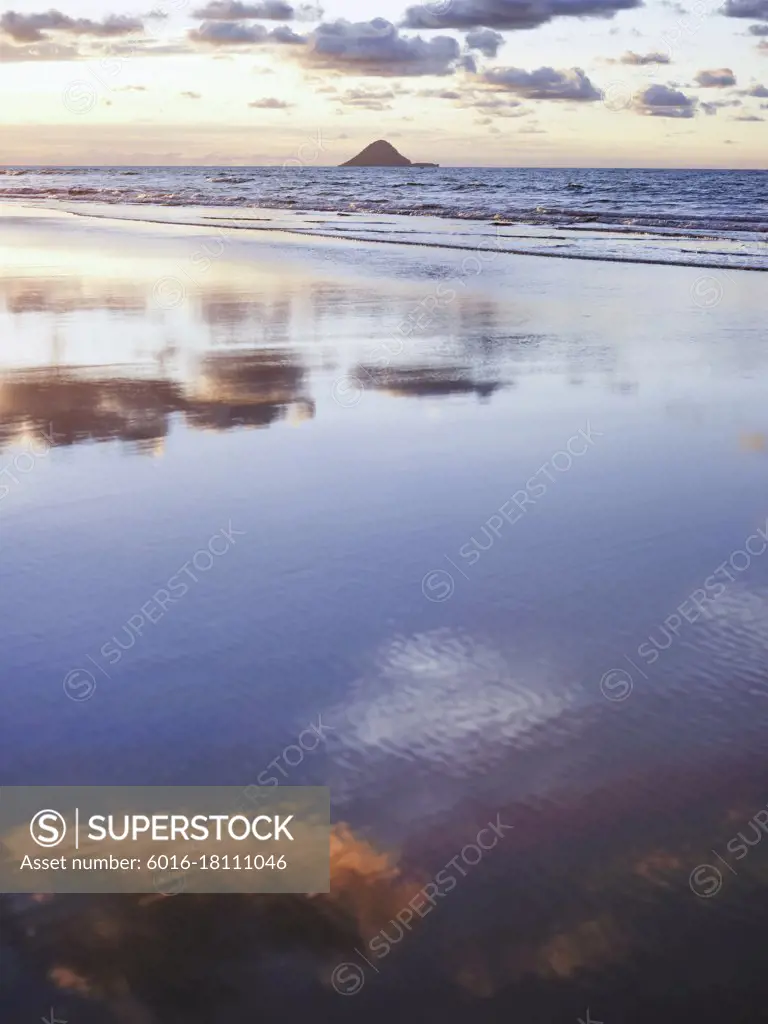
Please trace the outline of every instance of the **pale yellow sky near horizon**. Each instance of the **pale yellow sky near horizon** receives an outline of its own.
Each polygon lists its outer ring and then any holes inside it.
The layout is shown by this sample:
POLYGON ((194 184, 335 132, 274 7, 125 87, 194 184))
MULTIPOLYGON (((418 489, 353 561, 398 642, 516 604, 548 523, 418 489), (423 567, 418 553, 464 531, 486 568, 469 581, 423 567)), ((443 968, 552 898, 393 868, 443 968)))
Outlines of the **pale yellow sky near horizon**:
MULTIPOLYGON (((474 50, 477 71, 449 65, 449 74, 392 74, 383 60, 363 77, 354 63, 319 66, 306 58, 306 45, 210 45, 190 41, 186 33, 202 23, 190 15, 199 5, 178 11, 181 0, 174 0, 177 9, 168 19, 147 22, 146 33, 110 40, 67 32, 46 32, 47 39, 80 49, 78 60, 18 59, 19 41, 0 32, 0 164, 273 164, 277 163, 338 164, 376 138, 387 138, 413 160, 434 160, 446 165, 529 166, 635 166, 767 168, 768 157, 768 54, 758 47, 768 39, 747 30, 768 23, 766 0, 736 0, 766 7, 766 21, 724 16, 713 1, 680 15, 672 0, 661 0, 605 18, 557 18, 531 31, 507 31, 495 57, 474 50), (491 69, 562 69, 565 86, 573 85, 575 68, 584 69, 590 94, 587 102, 558 87, 563 96, 541 97, 517 75, 511 87, 490 83, 482 72, 491 69), (683 94, 686 104, 667 117, 668 106, 642 106, 643 91, 652 85, 683 94), (619 62, 627 51, 642 55, 661 51, 670 63, 641 66, 619 62), (706 70, 733 73, 715 84, 701 84, 706 70), (148 39, 169 52, 147 54, 148 39)), ((383 16, 398 24, 406 5, 338 0, 325 11, 325 22, 357 12, 356 20, 383 16)), ((139 16, 149 7, 129 0, 116 12, 86 1, 66 6, 66 16, 101 19, 108 13, 139 16)), ((401 28, 402 37, 448 35, 463 43, 467 30, 450 28, 433 31, 401 28)), ((301 34, 312 32, 316 22, 263 20, 266 29, 285 23, 301 34)), ((34 0, 22 0, 15 9, 25 16, 42 11, 34 0)), ((509 0, 458 0, 502 5, 509 0)))

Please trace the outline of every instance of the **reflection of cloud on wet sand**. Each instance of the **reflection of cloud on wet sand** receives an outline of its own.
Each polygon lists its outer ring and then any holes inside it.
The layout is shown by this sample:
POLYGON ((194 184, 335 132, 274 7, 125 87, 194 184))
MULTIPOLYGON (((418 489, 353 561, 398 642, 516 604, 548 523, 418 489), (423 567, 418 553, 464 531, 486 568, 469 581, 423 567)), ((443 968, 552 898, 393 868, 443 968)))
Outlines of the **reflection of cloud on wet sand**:
POLYGON ((447 395, 475 394, 479 398, 488 398, 502 386, 499 380, 480 380, 470 367, 462 366, 411 366, 379 368, 361 365, 351 370, 349 377, 358 381, 362 387, 381 391, 397 397, 435 397, 447 395))
POLYGON ((168 380, 99 371, 60 370, 53 367, 7 374, 0 379, 0 444, 22 443, 25 436, 41 430, 54 446, 66 446, 84 442, 120 440, 150 449, 168 435, 170 415, 182 413, 191 427, 221 430, 242 426, 266 426, 289 415, 297 423, 314 415, 314 404, 305 385, 306 369, 292 351, 263 349, 244 353, 221 353, 203 360, 196 382, 188 386, 168 380))
POLYGON ((313 418, 315 405, 306 388, 306 369, 295 354, 284 350, 259 349, 248 353, 231 353, 210 355, 203 360, 200 374, 188 395, 186 406, 187 420, 191 426, 214 429, 225 429, 232 426, 266 426, 293 411, 299 419, 313 418))
MULTIPOLYGON (((606 996, 621 990, 636 958, 653 956, 658 986, 670 985, 681 965, 674 946, 684 937, 692 975, 684 978, 693 999, 706 997, 707 977, 721 977, 732 968, 721 942, 730 925, 728 915, 705 915, 687 887, 688 872, 698 859, 696 843, 708 844, 722 827, 731 834, 733 807, 701 789, 707 811, 694 835, 676 811, 676 796, 669 798, 655 775, 635 787, 573 802, 542 801, 538 806, 511 805, 501 809, 501 820, 516 823, 512 839, 501 845, 423 921, 417 919, 381 967, 382 977, 401 985, 426 951, 431 964, 427 978, 418 969, 414 983, 453 998, 500 1000, 499 1006, 553 1008, 561 998, 568 1004, 589 983, 606 996), (658 928, 647 932, 637 911, 647 906, 659 915, 658 928), (666 822, 667 833, 663 842, 643 825, 646 812, 650 823, 666 822), (708 927, 720 935, 713 948, 708 927)), ((233 1013, 256 1014, 270 993, 281 1002, 290 991, 316 1009, 319 998, 337 999, 328 982, 334 967, 398 917, 423 888, 427 879, 460 845, 434 845, 444 826, 457 827, 465 841, 474 834, 480 810, 465 807, 422 823, 432 855, 414 857, 413 843, 398 853, 386 851, 342 823, 334 827, 331 843, 331 893, 284 896, 143 896, 29 899, 25 911, 8 916, 3 940, 69 993, 94 999, 131 1024, 164 1024, 172 1020, 209 1024, 227 1005, 233 1013)), ((741 877, 737 883, 750 900, 748 882, 741 877)), ((738 940, 733 943, 734 962, 742 955, 738 940)), ((753 858, 756 873, 766 870, 753 858)))
POLYGON ((27 313, 49 313, 58 314, 82 311, 113 310, 123 313, 136 312, 145 312, 147 308, 147 296, 144 290, 137 285, 112 285, 106 283, 100 288, 84 278, 63 278, 41 281, 37 280, 9 279, 0 278, 0 297, 4 298, 7 312, 16 315, 27 313))
POLYGON ((373 771, 377 758, 396 754, 405 759, 461 766, 464 770, 489 764, 491 759, 498 760, 509 746, 524 742, 526 736, 561 715, 573 704, 573 694, 552 687, 539 667, 512 662, 504 652, 472 636, 441 629, 408 637, 397 637, 378 651, 369 669, 351 686, 341 706, 329 712, 330 719, 345 722, 341 732, 351 749, 365 751, 365 762, 373 771))
POLYGON ((141 1003, 155 1013, 170 999, 176 1013, 184 1006, 190 1021, 208 1021, 207 1011, 220 1000, 228 983, 242 990, 246 1002, 254 988, 254 976, 269 957, 293 953, 311 956, 317 980, 326 977, 327 966, 363 934, 374 932, 413 897, 420 885, 403 880, 394 856, 380 851, 340 823, 331 834, 331 894, 272 896, 170 896, 30 897, 22 915, 14 920, 27 923, 7 937, 30 961, 43 965, 49 977, 63 988, 122 1006, 141 1003))

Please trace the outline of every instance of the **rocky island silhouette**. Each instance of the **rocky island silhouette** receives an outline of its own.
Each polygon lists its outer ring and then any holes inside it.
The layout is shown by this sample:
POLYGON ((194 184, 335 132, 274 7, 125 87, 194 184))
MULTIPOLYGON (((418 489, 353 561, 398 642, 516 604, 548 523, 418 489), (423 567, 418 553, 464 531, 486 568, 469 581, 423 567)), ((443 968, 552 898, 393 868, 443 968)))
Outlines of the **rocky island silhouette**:
POLYGON ((405 157, 391 144, 384 140, 377 140, 366 147, 358 154, 350 160, 339 166, 346 167, 439 167, 436 163, 413 162, 405 157))

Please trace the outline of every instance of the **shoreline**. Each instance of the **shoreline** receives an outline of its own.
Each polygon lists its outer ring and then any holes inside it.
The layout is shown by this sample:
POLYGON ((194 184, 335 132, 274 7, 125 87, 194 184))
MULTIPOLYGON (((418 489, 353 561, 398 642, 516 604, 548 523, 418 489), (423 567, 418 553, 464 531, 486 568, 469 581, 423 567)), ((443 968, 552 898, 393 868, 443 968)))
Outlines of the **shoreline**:
MULTIPOLYGON (((768 273, 768 243, 765 253, 751 254, 747 259, 766 258, 766 266, 734 265, 731 257, 724 259, 709 258, 703 250, 701 258, 685 259, 673 254, 670 258, 636 253, 625 255, 587 251, 558 251, 565 245, 601 241, 605 243, 649 244, 685 240, 695 243, 718 242, 724 244, 725 240, 691 235, 660 234, 652 236, 642 231, 614 231, 609 227, 580 227, 560 228, 560 234, 544 234, 544 228, 519 222, 440 218, 426 214, 420 217, 391 214, 358 214, 367 223, 373 222, 377 227, 348 234, 343 229, 355 215, 310 209, 299 211, 265 207, 257 208, 265 217, 201 214, 197 210, 210 210, 216 207, 177 206, 159 207, 141 204, 66 203, 51 199, 44 204, 3 199, 0 203, 0 224, 13 211, 23 210, 34 219, 34 211, 123 224, 135 224, 207 230, 219 235, 223 232, 245 232, 264 235, 351 242, 356 244, 407 246, 421 249, 476 253, 489 251, 499 255, 538 257, 590 263, 659 266, 728 272, 745 271, 755 273, 768 273), (478 225, 493 226, 495 239, 529 238, 534 248, 483 243, 491 236, 477 231, 477 245, 442 241, 440 236, 449 233, 454 223, 463 227, 478 225), (306 217, 345 218, 335 231, 307 229, 306 217), (405 233, 420 233, 412 227, 415 220, 423 222, 425 236, 421 241, 403 237, 405 233), (525 234, 501 235, 500 230, 509 227, 528 228, 525 234), (386 225, 392 228, 389 237, 370 237, 386 225), (167 210, 166 217, 132 212, 148 210, 167 210), (293 217, 298 219, 298 224, 291 226, 280 222, 293 217), (268 221, 267 226, 255 227, 252 220, 268 221), (597 235, 597 239, 589 238, 590 233, 597 235)), ((559 230, 549 225, 547 231, 559 230)))

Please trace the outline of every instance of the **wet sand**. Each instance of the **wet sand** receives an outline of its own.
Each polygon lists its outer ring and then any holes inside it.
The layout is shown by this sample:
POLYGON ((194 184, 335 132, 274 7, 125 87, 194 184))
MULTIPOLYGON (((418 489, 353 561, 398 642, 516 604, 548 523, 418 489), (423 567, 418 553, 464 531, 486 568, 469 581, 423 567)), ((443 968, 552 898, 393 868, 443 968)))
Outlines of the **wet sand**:
POLYGON ((336 830, 334 882, 330 897, 82 899, 3 903, 0 1006, 10 1020, 39 1018, 53 1006, 68 1021, 287 1020, 312 1012, 327 1020, 466 1020, 603 1021, 754 1019, 768 991, 760 961, 768 919, 761 899, 768 861, 759 814, 768 801, 764 772, 768 567, 761 540, 768 519, 765 292, 762 274, 547 259, 489 252, 486 260, 446 250, 97 220, 16 206, 0 209, 0 507, 4 627, 0 784, 329 784, 336 830), (221 528, 237 530, 237 543, 155 621, 136 626, 136 615, 221 528), (321 722, 324 742, 286 757, 306 728, 321 722), (425 916, 407 910, 431 882, 441 893, 425 916))

